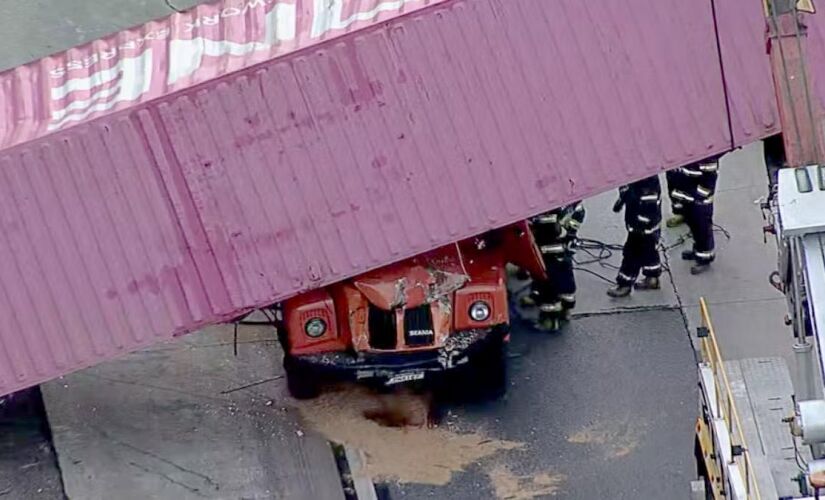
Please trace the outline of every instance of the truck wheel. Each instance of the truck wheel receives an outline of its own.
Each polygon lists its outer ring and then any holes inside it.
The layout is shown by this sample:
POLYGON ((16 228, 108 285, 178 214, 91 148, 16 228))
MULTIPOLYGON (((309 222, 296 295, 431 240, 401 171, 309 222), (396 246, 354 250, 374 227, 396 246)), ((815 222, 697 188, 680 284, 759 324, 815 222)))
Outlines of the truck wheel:
POLYGON ((469 362, 447 371, 437 378, 436 384, 432 386, 435 390, 437 398, 444 401, 474 403, 490 401, 497 399, 504 395, 509 384, 506 360, 506 344, 501 342, 487 346, 483 351, 477 352, 469 358, 469 362))
POLYGON ((321 391, 320 383, 318 379, 318 375, 311 370, 301 367, 295 363, 291 357, 285 355, 284 362, 284 367, 288 390, 291 396, 298 400, 306 400, 315 398, 319 396, 321 391))
POLYGON ((461 370, 457 389, 463 392, 473 400, 482 401, 488 401, 498 399, 505 394, 509 383, 506 359, 506 345, 502 343, 489 346, 482 352, 473 357, 468 365, 461 370))
POLYGON ((506 393, 509 382, 507 363, 507 345, 502 343, 490 347, 478 361, 475 366, 475 370, 477 378, 482 385, 487 396, 494 399, 500 398, 506 393))

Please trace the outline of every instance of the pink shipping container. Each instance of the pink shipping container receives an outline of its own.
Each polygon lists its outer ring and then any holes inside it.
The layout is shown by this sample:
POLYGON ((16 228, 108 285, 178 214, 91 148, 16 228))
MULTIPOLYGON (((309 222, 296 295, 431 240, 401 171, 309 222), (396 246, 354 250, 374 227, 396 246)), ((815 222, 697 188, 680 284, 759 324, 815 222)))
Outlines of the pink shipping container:
MULTIPOLYGON (((226 0, 120 33, 0 74, 0 394, 9 393, 282 299, 617 186, 778 132, 778 120, 765 42, 761 2, 719 2, 716 26, 710 2, 612 0, 226 0), (722 67, 730 98, 730 123, 726 109, 722 67)), ((825 96, 825 54, 815 54, 819 96, 825 96)), ((825 24, 815 15, 812 36, 821 42, 825 24)))

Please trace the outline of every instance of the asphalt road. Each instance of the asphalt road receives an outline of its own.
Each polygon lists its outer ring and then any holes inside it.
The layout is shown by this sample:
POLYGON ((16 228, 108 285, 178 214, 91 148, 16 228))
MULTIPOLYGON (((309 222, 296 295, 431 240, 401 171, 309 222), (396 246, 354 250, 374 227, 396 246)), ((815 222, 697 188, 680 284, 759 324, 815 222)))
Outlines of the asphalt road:
POLYGON ((0 399, 0 499, 37 499, 48 500, 64 498, 61 478, 50 438, 50 432, 44 413, 42 398, 38 389, 31 389, 14 394, 14 398, 0 399))
POLYGON ((461 405, 446 409, 459 432, 477 432, 480 428, 491 438, 524 443, 524 448, 500 453, 455 474, 446 486, 389 483, 389 498, 443 498, 464 499, 505 497, 509 488, 516 498, 560 498, 571 499, 616 498, 688 498, 690 480, 694 478, 693 429, 697 399, 694 354, 680 312, 672 309, 599 315, 575 319, 561 335, 540 334, 523 324, 516 323, 510 352, 511 386, 506 397, 496 402, 476 405, 461 405))
MULTIPOLYGON (((562 336, 539 335, 517 322, 511 351, 511 387, 505 399, 481 405, 442 402, 443 424, 450 432, 429 441, 411 441, 424 449, 415 460, 428 461, 444 454, 444 440, 474 433, 502 448, 466 461, 463 447, 452 465, 461 464, 443 485, 390 481, 385 484, 390 498, 597 498, 686 498, 693 474, 692 427, 696 413, 695 370, 692 351, 680 312, 672 308, 682 304, 691 326, 696 326, 696 300, 702 295, 710 301, 725 354, 732 358, 789 353, 787 331, 782 325, 783 299, 766 286, 765 275, 774 267, 774 248, 761 244, 761 218, 753 201, 764 193, 764 175, 759 148, 749 148, 723 160, 716 219, 733 237, 720 239, 720 255, 713 273, 699 279, 689 276, 684 265, 674 258, 668 285, 660 294, 638 295, 622 303, 607 301, 603 293, 604 283, 591 275, 580 274, 580 310, 599 314, 576 319, 562 336), (654 310, 619 311, 641 305, 654 310)), ((0 47, 0 71, 166 14, 201 2, 197 0, 133 0, 0 0, 0 30, 4 42, 0 47)), ((39 392, 28 391, 0 404, 0 498, 63 499, 63 486, 39 392)), ((620 218, 609 213, 612 193, 589 201, 585 234, 618 244, 625 234, 620 218)), ((70 484, 84 484, 84 463, 71 463, 62 473, 70 484)), ((332 427, 343 427, 336 412, 351 400, 342 399, 339 406, 308 406, 303 411, 327 410, 332 427)), ((196 404, 192 415, 208 414, 212 420, 227 422, 208 405, 196 404)), ((89 390, 85 400, 73 400, 78 408, 95 408, 94 399, 108 399, 89 390)), ((147 364, 146 374, 132 373, 130 381, 156 376, 156 365, 147 364)), ((90 463, 118 465, 88 449, 90 463)), ((231 440, 227 429, 210 423, 205 428, 231 440)), ((161 426, 163 418, 180 419, 180 412, 154 415, 161 426)), ((238 438, 234 444, 241 452, 255 446, 238 438)), ((176 443, 144 441, 147 447, 171 446, 176 443)), ((266 392, 279 406, 280 388, 266 392)), ((679 237, 683 229, 668 231, 668 238, 679 237)), ((76 409, 60 415, 83 418, 76 409)), ((593 266, 594 270, 610 276, 612 271, 593 266)), ((67 435, 84 426, 61 429, 67 435)), ((281 445, 283 457, 293 451, 281 445)), ((222 369, 235 370, 229 362, 222 369)), ((128 414, 118 422, 129 423, 128 414)))

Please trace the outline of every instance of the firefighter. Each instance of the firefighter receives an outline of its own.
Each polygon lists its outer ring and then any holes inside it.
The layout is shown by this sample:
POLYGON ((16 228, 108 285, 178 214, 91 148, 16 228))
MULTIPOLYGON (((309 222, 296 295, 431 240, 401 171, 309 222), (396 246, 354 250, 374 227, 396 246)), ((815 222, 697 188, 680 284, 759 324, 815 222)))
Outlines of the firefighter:
POLYGON ((531 293, 521 301, 523 306, 537 305, 539 310, 539 317, 535 328, 545 331, 556 331, 560 329, 562 321, 568 320, 576 302, 575 295, 576 287, 573 269, 573 256, 578 231, 585 218, 585 209, 581 201, 537 216, 530 220, 530 226, 544 263, 549 278, 545 280, 534 279, 531 288, 531 293))
POLYGON ((715 258, 715 244, 713 230, 713 223, 714 195, 718 177, 719 159, 721 154, 701 161, 693 163, 679 169, 677 174, 681 180, 671 191, 671 199, 682 205, 682 214, 693 238, 694 242, 692 249, 683 251, 682 259, 695 262, 690 270, 691 274, 697 275, 706 271, 715 258))
POLYGON ((619 198, 612 209, 618 213, 624 208, 625 212, 624 217, 627 230, 627 237, 623 250, 623 259, 616 280, 616 285, 608 290, 607 294, 612 297, 627 297, 634 288, 648 290, 659 289, 662 269, 659 253, 657 248, 660 236, 661 210, 661 190, 658 176, 652 176, 622 187, 619 191, 619 198), (641 270, 643 277, 641 282, 636 281, 641 270))
POLYGON ((679 169, 675 169, 666 172, 666 179, 669 197, 671 205, 672 216, 666 220, 667 227, 673 228, 681 225, 685 222, 684 209, 684 205, 683 201, 673 195, 674 191, 684 191, 690 188, 686 187, 687 176, 679 169))

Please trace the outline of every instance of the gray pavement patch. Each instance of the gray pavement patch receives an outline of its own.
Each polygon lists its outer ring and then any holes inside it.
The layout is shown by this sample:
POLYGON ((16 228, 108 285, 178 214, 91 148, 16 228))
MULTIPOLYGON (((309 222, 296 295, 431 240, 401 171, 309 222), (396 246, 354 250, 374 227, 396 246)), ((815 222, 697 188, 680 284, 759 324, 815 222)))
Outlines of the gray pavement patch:
MULTIPOLYGON (((0 0, 3 16, 0 16, 0 31, 3 35, 3 43, 0 47, 0 71, 14 67, 152 20, 164 17, 175 11, 163 0, 94 0, 72 1, 38 0, 0 0)), ((174 7, 179 10, 188 9, 207 0, 172 0, 174 7)))
POLYGON ((756 188, 761 189, 763 193, 767 193, 767 173, 763 158, 762 142, 756 142, 732 153, 725 155, 720 162, 719 179, 717 190, 717 195, 725 193, 729 191, 748 188, 756 188))
POLYGON ((232 329, 227 327, 215 327, 46 384, 42 387, 67 494, 71 498, 97 499, 190 498, 343 498, 340 476, 328 441, 304 428, 291 406, 281 376, 280 353, 271 331, 261 327, 241 327, 237 358, 233 356, 232 329))

